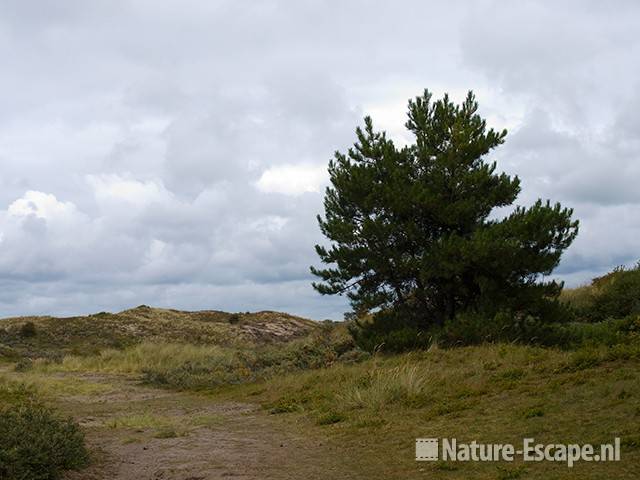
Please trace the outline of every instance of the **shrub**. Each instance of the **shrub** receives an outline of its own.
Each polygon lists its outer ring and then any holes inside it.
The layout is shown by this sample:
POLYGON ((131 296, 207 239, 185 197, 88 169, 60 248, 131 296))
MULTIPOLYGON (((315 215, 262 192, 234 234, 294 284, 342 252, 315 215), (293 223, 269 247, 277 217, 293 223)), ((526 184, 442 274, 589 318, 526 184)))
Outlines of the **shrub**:
POLYGON ((586 310, 586 318, 592 321, 600 321, 609 318, 621 318, 640 313, 640 264, 630 270, 619 268, 604 277, 594 279, 593 284, 597 292, 594 297, 592 308, 586 310))
POLYGON ((416 326, 406 317, 390 311, 385 311, 362 319, 358 319, 349 324, 349 330, 357 347, 367 352, 400 352, 428 348, 432 342, 432 337, 426 332, 416 326))
POLYGON ((36 327, 34 323, 30 321, 28 321, 21 326, 20 331, 20 336, 24 338, 34 337, 37 333, 36 327))
POLYGON ((559 368, 559 372, 575 372, 595 367, 601 364, 605 359, 603 355, 599 351, 592 349, 582 349, 572 353, 572 354, 566 363, 559 368))
POLYGON ((569 324, 564 327, 574 339, 574 345, 595 346, 602 345, 611 346, 632 341, 634 337, 633 331, 635 327, 634 318, 630 317, 623 319, 611 319, 594 323, 577 322, 569 324))
POLYGON ((323 414, 318 417, 316 421, 317 425, 330 425, 341 422, 341 421, 345 420, 345 416, 337 412, 330 411, 323 414))
POLYGON ((594 289, 592 285, 585 285, 576 288, 568 289, 563 289, 559 298, 561 302, 569 306, 579 317, 583 316, 585 311, 592 308, 594 299, 594 289))
POLYGON ((437 340, 438 344, 444 346, 457 346, 474 345, 489 342, 509 342, 547 346, 561 346, 566 347, 574 345, 577 340, 570 330, 562 323, 547 323, 533 316, 516 314, 504 311, 488 318, 483 314, 475 312, 467 312, 459 315, 453 320, 445 323, 444 327, 434 332, 434 336, 437 340))
POLYGON ((10 406, 22 403, 34 398, 35 394, 34 388, 23 383, 12 381, 2 377, 0 377, 0 411, 10 406))
POLYGON ((17 372, 25 372, 31 370, 33 367, 33 361, 29 358, 21 358, 15 365, 14 370, 17 372))
POLYGON ((298 399, 289 397, 288 396, 279 399, 272 407, 270 411, 271 414, 275 414, 290 413, 295 412, 301 410, 301 406, 298 399))
POLYGON ((10 407, 0 412, 0 475, 2 479, 54 480, 59 478, 64 470, 78 469, 88 464, 88 456, 84 443, 84 438, 77 425, 70 420, 61 420, 47 408, 34 402, 28 402, 21 405, 10 407))

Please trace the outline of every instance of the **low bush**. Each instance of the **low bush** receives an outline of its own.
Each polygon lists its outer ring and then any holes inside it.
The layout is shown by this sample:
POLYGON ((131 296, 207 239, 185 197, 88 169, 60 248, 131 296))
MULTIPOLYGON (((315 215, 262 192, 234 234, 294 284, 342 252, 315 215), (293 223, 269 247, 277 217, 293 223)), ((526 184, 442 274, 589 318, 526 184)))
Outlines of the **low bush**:
POLYGON ((27 338, 36 336, 37 332, 37 331, 36 327, 34 323, 30 321, 29 321, 25 323, 20 327, 20 336, 24 338, 27 338))
POLYGON ((467 312, 446 323, 442 328, 433 331, 433 335, 439 345, 447 347, 457 346, 476 345, 484 343, 504 342, 548 346, 556 346, 567 347, 580 343, 578 339, 565 323, 548 323, 532 316, 516 314, 509 312, 500 312, 489 318, 480 313, 467 312))
POLYGON ((586 311, 587 318, 592 321, 601 321, 610 318, 622 318, 627 316, 640 314, 640 263, 635 268, 628 270, 620 268, 604 277, 594 280, 593 282, 597 289, 597 293, 594 298, 592 307, 586 311))
POLYGON ((428 348, 431 344, 433 339, 431 335, 418 327, 411 320, 410 315, 407 311, 406 316, 392 311, 386 311, 367 316, 363 318, 353 319, 348 325, 349 331, 357 347, 367 352, 401 352, 428 348))
POLYGON ((611 346, 630 343, 637 343, 640 339, 640 316, 631 316, 621 319, 611 319, 594 323, 577 322, 561 323, 545 323, 531 317, 515 318, 506 313, 499 313, 490 322, 478 315, 470 315, 460 316, 433 334, 438 344, 447 347, 455 346, 476 345, 484 343, 505 342, 571 349, 587 346, 611 346))
POLYGON ((8 480, 54 480, 60 478, 62 471, 81 468, 88 463, 88 454, 84 444, 84 438, 77 424, 69 420, 60 419, 49 409, 37 403, 31 401, 0 410, 0 478, 8 480))
POLYGON ((12 381, 2 377, 0 377, 0 411, 12 406, 25 402, 31 399, 35 398, 35 392, 33 388, 21 382, 12 381))
POLYGON ((26 357, 22 358, 16 362, 14 369, 17 372, 25 372, 31 370, 33 367, 33 362, 30 358, 26 357))

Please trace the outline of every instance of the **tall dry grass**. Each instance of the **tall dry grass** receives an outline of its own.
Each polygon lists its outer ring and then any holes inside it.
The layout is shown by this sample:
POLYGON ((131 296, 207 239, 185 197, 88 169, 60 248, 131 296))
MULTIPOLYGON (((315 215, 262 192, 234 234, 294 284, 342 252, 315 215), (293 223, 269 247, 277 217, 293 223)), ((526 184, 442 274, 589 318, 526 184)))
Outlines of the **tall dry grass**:
POLYGON ((216 363, 233 365, 235 361, 235 355, 233 350, 213 345, 207 346, 172 343, 155 343, 145 342, 123 350, 107 349, 94 356, 65 356, 60 364, 49 364, 49 368, 54 370, 71 371, 93 371, 109 373, 141 373, 148 370, 168 370, 189 363, 216 363))
POLYGON ((352 409, 364 409, 379 410, 396 403, 410 403, 424 397, 429 385, 428 373, 418 365, 408 364, 390 368, 375 367, 367 371, 363 375, 352 380, 345 388, 343 392, 337 395, 336 402, 341 408, 352 409))

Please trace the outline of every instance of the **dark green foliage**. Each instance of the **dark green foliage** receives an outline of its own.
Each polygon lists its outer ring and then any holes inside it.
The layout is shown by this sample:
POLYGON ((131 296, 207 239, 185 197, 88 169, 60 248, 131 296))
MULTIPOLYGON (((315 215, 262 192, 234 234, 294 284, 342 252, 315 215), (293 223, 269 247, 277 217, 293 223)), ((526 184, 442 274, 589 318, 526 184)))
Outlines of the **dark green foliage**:
POLYGON ((301 406, 295 398, 290 398, 286 397, 278 400, 269 410, 271 414, 275 414, 290 413, 298 411, 301 409, 301 406))
POLYGON ((23 383, 11 381, 4 378, 0 377, 0 411, 8 407, 30 401, 35 397, 35 392, 33 388, 23 383))
POLYGON ((31 359, 27 358, 22 358, 17 362, 16 363, 14 369, 17 372, 25 372, 31 370, 33 367, 33 362, 31 359))
POLYGON ((37 331, 34 323, 30 321, 28 321, 22 325, 20 329, 20 333, 21 337, 25 338, 34 337, 37 333, 37 331))
POLYGON ((459 316, 454 320, 446 323, 444 327, 433 331, 434 340, 441 346, 455 346, 476 345, 487 342, 511 342, 568 349, 584 347, 610 346, 639 343, 640 337, 640 319, 633 317, 622 319, 613 319, 596 323, 573 322, 569 323, 548 323, 530 316, 523 317, 518 315, 514 316, 505 312, 500 312, 489 320, 477 314, 470 313, 459 316))
POLYGON ((400 352, 427 348, 433 341, 432 335, 414 326, 403 324, 402 319, 398 318, 392 310, 378 313, 375 318, 370 318, 368 322, 355 321, 349 325, 349 330, 357 346, 366 352, 400 352))
POLYGON ((54 480, 59 478, 64 470, 77 469, 88 464, 88 455, 84 445, 84 438, 77 425, 70 420, 62 420, 57 417, 47 408, 31 401, 23 404, 0 411, 0 477, 4 480, 54 480))
POLYGON ((539 417, 543 417, 544 415, 544 411, 542 407, 531 407, 525 411, 523 415, 526 419, 539 417))
POLYGON ((584 313, 587 318, 592 321, 600 321, 609 318, 621 318, 635 314, 640 314, 640 263, 635 268, 628 270, 621 267, 603 277, 595 279, 592 283, 595 291, 591 308, 586 309, 584 313))
POLYGON ((345 416, 337 412, 330 411, 323 414, 318 417, 316 423, 319 425, 330 425, 335 424, 341 422, 345 420, 345 416))
MULTIPOLYGON (((517 207, 503 219, 489 218, 494 208, 512 205, 520 191, 519 178, 496 173, 496 164, 484 161, 485 155, 504 142, 506 131, 487 130, 485 122, 477 113, 478 106, 471 91, 462 105, 454 105, 447 96, 435 102, 427 90, 424 95, 409 102, 407 128, 416 136, 414 144, 399 149, 383 132, 375 132, 370 118, 366 117, 364 129, 357 128, 358 142, 345 154, 337 152, 329 167, 331 186, 327 189, 324 203, 325 217, 319 219, 320 228, 331 243, 329 247, 316 246, 317 253, 328 268, 310 270, 323 281, 313 285, 321 294, 347 294, 356 315, 374 312, 374 321, 365 325, 375 333, 359 335, 370 345, 379 341, 410 345, 409 332, 424 332, 435 326, 443 326, 465 312, 482 312, 490 319, 503 310, 546 320, 558 311, 552 304, 562 285, 540 280, 557 266, 561 255, 577 235, 578 222, 571 219, 572 211, 540 200, 529 208, 517 207), (396 328, 404 331, 395 339, 390 332, 396 328)), ((422 343, 422 339, 414 339, 413 344, 422 343)))
POLYGON ((534 345, 549 346, 561 346, 568 347, 579 343, 578 335, 559 323, 549 323, 531 315, 515 314, 506 311, 502 311, 488 318, 479 313, 471 312, 464 313, 445 323, 444 327, 433 332, 439 345, 446 346, 476 345, 486 342, 514 342, 534 345))

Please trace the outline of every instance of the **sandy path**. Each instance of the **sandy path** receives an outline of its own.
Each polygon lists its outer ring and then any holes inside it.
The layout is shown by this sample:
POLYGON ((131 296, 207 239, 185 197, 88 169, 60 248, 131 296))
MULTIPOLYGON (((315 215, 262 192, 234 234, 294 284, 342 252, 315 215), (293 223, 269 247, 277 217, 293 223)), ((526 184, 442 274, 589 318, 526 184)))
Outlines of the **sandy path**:
POLYGON ((92 465, 83 471, 69 473, 65 478, 70 480, 201 480, 234 478, 243 480, 256 479, 288 479, 361 478, 349 470, 335 457, 339 452, 320 438, 311 438, 276 417, 265 412, 254 405, 235 403, 219 403, 207 397, 143 387, 134 380, 115 376, 77 376, 88 382, 102 383, 111 387, 108 391, 98 394, 61 397, 59 407, 76 418, 84 428, 94 459, 92 465), (157 421, 170 423, 172 427, 153 425, 157 421))

